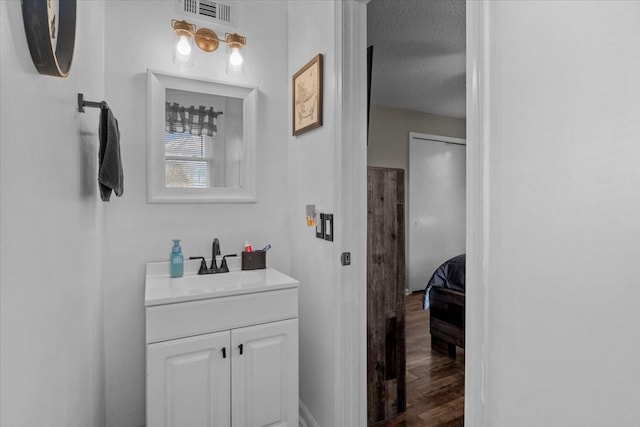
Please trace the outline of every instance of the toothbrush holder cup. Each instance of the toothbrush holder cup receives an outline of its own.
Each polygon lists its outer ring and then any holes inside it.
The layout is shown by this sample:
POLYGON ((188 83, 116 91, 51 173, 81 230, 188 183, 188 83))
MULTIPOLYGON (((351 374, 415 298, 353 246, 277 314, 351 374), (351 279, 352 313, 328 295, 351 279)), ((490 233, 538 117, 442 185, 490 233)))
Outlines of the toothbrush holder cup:
POLYGON ((247 270, 266 269, 266 251, 257 250, 250 252, 242 252, 242 270, 247 270))

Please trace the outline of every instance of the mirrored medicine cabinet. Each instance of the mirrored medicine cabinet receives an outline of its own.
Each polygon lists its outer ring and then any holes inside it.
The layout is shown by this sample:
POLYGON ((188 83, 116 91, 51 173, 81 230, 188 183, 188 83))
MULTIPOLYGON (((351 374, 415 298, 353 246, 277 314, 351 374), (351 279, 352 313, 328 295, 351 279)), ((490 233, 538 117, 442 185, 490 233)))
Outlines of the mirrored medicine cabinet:
POLYGON ((147 74, 148 89, 147 108, 147 199, 149 203, 249 203, 257 201, 256 186, 256 132, 258 88, 149 70, 147 74))

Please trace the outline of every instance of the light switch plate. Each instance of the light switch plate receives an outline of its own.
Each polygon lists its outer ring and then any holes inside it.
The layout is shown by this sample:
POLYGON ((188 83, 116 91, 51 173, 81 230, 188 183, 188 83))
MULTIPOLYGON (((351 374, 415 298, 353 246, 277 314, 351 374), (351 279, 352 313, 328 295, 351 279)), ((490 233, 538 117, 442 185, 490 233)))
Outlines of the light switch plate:
POLYGON ((324 218, 322 221, 324 224, 324 239, 328 241, 333 241, 334 231, 333 214, 324 214, 324 218))

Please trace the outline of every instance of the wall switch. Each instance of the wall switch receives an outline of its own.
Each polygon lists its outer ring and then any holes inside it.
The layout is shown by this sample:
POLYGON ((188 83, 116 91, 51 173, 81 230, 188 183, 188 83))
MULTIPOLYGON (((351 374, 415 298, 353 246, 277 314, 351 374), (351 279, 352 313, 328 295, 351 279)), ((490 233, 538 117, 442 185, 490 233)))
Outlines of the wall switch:
POLYGON ((320 239, 325 239, 325 214, 321 213, 319 214, 320 220, 316 222, 316 237, 320 239))
POLYGON ((323 218, 324 228, 324 239, 328 241, 333 241, 334 232, 333 215, 334 214, 324 214, 324 220, 323 218))
POLYGON ((350 265, 350 252, 343 252, 341 255, 341 263, 343 266, 350 265))

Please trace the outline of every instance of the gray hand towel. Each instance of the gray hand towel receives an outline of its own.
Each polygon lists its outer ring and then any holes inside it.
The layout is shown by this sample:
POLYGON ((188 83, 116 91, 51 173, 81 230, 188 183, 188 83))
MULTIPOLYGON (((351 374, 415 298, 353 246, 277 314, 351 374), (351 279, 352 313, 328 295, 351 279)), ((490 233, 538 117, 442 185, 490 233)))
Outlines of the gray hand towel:
POLYGON ((120 151, 120 134, 117 120, 114 116, 109 108, 102 107, 100 115, 99 130, 100 147, 99 148, 99 172, 98 176, 101 198, 104 201, 109 201, 112 190, 119 198, 123 193, 123 172, 120 151))

